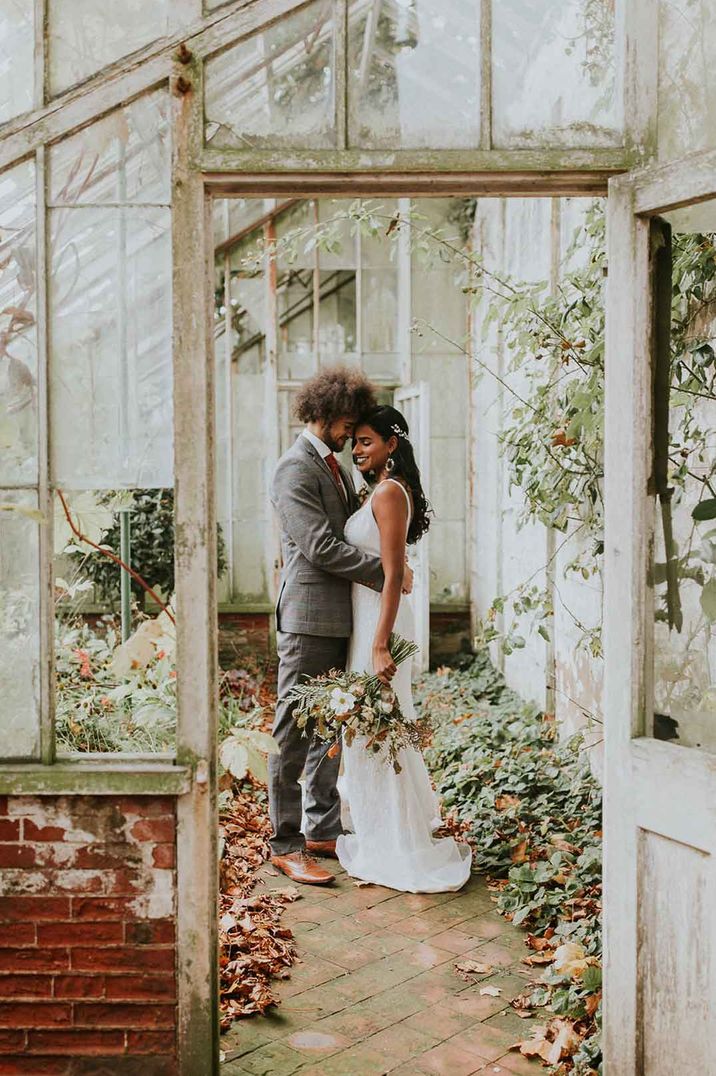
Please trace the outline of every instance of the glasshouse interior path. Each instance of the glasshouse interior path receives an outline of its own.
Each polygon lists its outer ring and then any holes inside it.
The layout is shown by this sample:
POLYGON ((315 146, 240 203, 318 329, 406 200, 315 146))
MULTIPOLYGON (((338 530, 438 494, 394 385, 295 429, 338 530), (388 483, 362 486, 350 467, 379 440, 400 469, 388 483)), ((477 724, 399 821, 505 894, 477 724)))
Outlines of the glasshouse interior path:
MULTIPOLYGON (((455 1076, 534 1073, 544 1069, 509 1047, 531 1036, 533 1020, 520 1018, 509 1002, 523 991, 535 971, 522 962, 527 953, 523 933, 498 914, 484 880, 475 875, 462 892, 455 894, 406 894, 374 885, 358 885, 336 865, 336 883, 329 888, 302 886, 300 899, 287 908, 283 921, 296 935, 299 958, 288 979, 277 985, 281 1005, 266 1015, 236 1022, 223 1039, 222 1076, 303 1073, 341 1074, 428 1073, 455 1076)), ((263 867, 258 891, 282 885, 272 868, 263 867)))

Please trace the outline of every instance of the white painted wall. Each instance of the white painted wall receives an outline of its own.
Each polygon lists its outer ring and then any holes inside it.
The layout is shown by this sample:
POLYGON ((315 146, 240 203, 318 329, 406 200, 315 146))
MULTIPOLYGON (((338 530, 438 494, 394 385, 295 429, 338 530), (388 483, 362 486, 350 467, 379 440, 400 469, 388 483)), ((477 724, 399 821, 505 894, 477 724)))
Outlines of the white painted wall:
MULTIPOLYGON (((563 734, 568 735, 587 724, 589 715, 601 717, 602 662, 577 645, 583 633, 576 621, 590 628, 600 620, 601 592, 597 576, 586 580, 566 568, 581 551, 582 534, 549 532, 540 524, 520 524, 524 500, 519 489, 510 488, 508 463, 502 459, 498 438, 513 405, 509 390, 496 380, 495 374, 519 393, 524 381, 520 371, 510 372, 500 325, 491 325, 485 338, 482 326, 486 304, 480 300, 473 317, 473 346, 477 369, 471 392, 470 576, 475 621, 483 617, 497 595, 504 596, 529 578, 534 585, 551 590, 554 604, 551 647, 537 632, 536 626, 524 621, 525 647, 507 655, 493 644, 493 658, 504 672, 508 684, 527 699, 555 712, 563 734)), ((587 202, 579 199, 562 199, 556 212, 550 199, 481 199, 478 204, 474 229, 474 248, 483 255, 486 267, 525 281, 556 281, 560 264, 587 202)), ((595 723, 593 740, 601 739, 601 727, 595 723)))

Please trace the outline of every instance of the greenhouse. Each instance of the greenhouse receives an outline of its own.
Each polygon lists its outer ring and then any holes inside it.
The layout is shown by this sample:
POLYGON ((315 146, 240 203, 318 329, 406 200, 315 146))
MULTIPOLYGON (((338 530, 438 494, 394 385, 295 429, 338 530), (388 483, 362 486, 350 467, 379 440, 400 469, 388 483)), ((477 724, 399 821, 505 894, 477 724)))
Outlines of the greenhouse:
MULTIPOLYGON (((75 0, 0 0, 0 927, 1 1071, 82 1073, 445 1072, 540 1072, 645 1076, 711 1072, 716 1016, 716 819, 716 73, 716 11, 707 0, 180 0, 153 3, 75 0), (429 533, 410 552, 417 651, 412 663, 418 709, 436 727, 427 758, 450 834, 473 847, 475 876, 446 902, 341 877, 320 896, 310 884, 290 894, 267 865, 266 756, 276 696, 277 606, 285 564, 271 493, 276 466, 303 433, 295 402, 314 375, 335 368, 367 375, 379 401, 404 415, 432 513, 429 533), (535 821, 549 800, 551 835, 535 821)), ((363 481, 348 443, 338 458, 359 491, 363 481)))

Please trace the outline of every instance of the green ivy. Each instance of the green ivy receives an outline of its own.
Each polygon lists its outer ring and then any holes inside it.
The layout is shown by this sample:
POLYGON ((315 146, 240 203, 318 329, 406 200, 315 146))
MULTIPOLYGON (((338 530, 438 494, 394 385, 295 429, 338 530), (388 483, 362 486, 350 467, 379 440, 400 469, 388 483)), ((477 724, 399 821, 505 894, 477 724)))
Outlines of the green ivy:
POLYGON ((591 962, 581 978, 549 970, 530 996, 530 1005, 548 1005, 551 1013, 577 1021, 584 1035, 574 1066, 576 1074, 599 1070, 599 1009, 595 1008, 601 988, 600 898, 601 894, 601 788, 587 766, 581 736, 560 744, 555 737, 555 723, 504 686, 504 681, 483 652, 461 669, 426 675, 415 690, 420 711, 437 729, 427 758, 443 805, 468 825, 476 869, 502 881, 497 906, 514 924, 540 937, 548 933, 554 943, 579 942, 591 962))

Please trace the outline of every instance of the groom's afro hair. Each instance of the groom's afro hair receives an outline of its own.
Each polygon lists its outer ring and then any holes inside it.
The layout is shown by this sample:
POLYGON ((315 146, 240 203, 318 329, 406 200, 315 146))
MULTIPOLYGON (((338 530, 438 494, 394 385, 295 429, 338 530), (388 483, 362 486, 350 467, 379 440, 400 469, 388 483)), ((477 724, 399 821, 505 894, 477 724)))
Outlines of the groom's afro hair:
POLYGON ((339 366, 334 366, 323 370, 305 383, 297 394, 294 408, 297 419, 303 423, 316 422, 329 424, 344 416, 351 416, 357 419, 377 405, 374 387, 358 369, 339 366))

